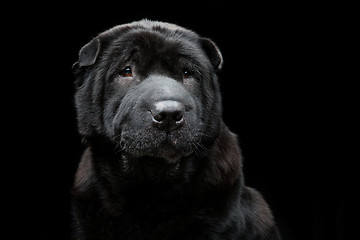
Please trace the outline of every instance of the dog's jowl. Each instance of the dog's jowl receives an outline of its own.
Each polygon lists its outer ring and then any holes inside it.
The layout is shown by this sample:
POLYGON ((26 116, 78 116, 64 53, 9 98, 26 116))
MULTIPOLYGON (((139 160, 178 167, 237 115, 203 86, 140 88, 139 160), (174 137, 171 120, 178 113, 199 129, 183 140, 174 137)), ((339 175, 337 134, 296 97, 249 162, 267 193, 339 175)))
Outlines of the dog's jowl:
POLYGON ((73 66, 76 79, 76 93, 75 98, 79 132, 86 146, 78 167, 73 188, 73 240, 249 240, 280 239, 269 207, 257 191, 244 185, 241 156, 236 136, 227 128, 222 119, 222 108, 217 73, 222 68, 222 55, 214 42, 182 27, 167 23, 145 20, 117 26, 98 35, 80 50, 78 60, 73 66))

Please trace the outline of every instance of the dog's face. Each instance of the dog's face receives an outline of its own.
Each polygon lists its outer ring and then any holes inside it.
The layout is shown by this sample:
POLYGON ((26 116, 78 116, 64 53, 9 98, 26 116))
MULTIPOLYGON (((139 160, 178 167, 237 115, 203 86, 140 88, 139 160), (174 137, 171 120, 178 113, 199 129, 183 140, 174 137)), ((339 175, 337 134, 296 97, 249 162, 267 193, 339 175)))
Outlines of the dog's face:
POLYGON ((78 113, 79 129, 81 134, 87 137, 101 136, 107 138, 125 154, 132 157, 139 157, 148 156, 165 159, 172 162, 190 154, 200 148, 204 147, 205 142, 215 137, 218 132, 221 116, 221 102, 215 72, 220 69, 222 61, 221 55, 214 43, 178 26, 159 22, 151 22, 146 20, 116 27, 99 35, 81 49, 78 62, 74 66, 77 77, 76 105, 78 113))

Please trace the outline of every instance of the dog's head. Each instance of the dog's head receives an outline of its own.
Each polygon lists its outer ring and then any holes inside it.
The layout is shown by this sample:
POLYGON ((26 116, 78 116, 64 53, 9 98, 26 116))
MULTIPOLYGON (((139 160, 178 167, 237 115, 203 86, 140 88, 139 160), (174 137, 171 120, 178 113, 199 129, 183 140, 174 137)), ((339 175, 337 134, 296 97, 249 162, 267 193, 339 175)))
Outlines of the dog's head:
POLYGON ((199 36, 193 32, 172 24, 145 20, 117 26, 100 34, 80 50, 79 59, 74 65, 74 71, 77 78, 76 82, 77 90, 75 95, 80 134, 88 138, 100 136, 108 140, 126 154, 135 157, 149 156, 174 161, 195 151, 200 148, 204 147, 205 142, 214 139, 218 133, 221 119, 221 99, 216 74, 222 64, 222 55, 214 43, 208 39, 199 36))

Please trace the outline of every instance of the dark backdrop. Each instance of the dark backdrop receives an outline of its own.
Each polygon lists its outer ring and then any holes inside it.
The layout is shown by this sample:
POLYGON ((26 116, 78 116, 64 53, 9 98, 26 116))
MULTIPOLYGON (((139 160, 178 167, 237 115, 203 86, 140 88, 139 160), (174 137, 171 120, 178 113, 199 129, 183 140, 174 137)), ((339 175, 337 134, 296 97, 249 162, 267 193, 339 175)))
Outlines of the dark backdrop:
POLYGON ((12 125, 12 133, 7 142, 14 143, 11 148, 10 169, 5 182, 11 193, 7 194, 11 202, 16 203, 8 222, 13 223, 12 235, 27 234, 29 239, 68 239, 70 226, 70 191, 75 170, 81 154, 82 148, 77 132, 76 117, 73 100, 74 91, 71 67, 77 59, 79 49, 99 33, 115 25, 146 18, 171 22, 191 29, 217 43, 224 57, 224 66, 219 75, 223 100, 225 122, 239 137, 244 159, 244 169, 246 184, 259 190, 270 205, 281 230, 284 239, 348 239, 350 230, 359 226, 359 221, 349 221, 346 212, 353 212, 357 200, 341 183, 343 166, 338 163, 334 145, 329 145, 336 131, 324 115, 332 106, 328 89, 330 76, 327 64, 331 55, 332 43, 327 38, 337 14, 326 15, 326 6, 240 4, 226 5, 219 3, 208 3, 204 6, 193 3, 180 2, 155 3, 121 2, 114 4, 88 1, 84 6, 78 6, 52 3, 47 5, 21 5, 21 12, 16 5, 3 21, 6 26, 1 37, 9 42, 3 45, 4 50, 9 51, 10 88, 3 88, 3 94, 8 94, 5 101, 7 115, 12 125), (8 25, 9 20, 16 24, 8 25))

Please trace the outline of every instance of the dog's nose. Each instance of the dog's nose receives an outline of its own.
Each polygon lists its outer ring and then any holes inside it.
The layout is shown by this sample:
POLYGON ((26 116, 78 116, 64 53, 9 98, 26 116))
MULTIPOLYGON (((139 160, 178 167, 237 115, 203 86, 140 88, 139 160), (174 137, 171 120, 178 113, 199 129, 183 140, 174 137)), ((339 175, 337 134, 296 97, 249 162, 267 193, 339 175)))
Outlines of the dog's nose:
POLYGON ((165 130, 169 132, 183 125, 184 121, 184 116, 185 108, 183 104, 181 102, 172 100, 166 100, 164 101, 159 101, 154 104, 152 109, 151 110, 153 124, 158 128, 162 130, 165 130))

